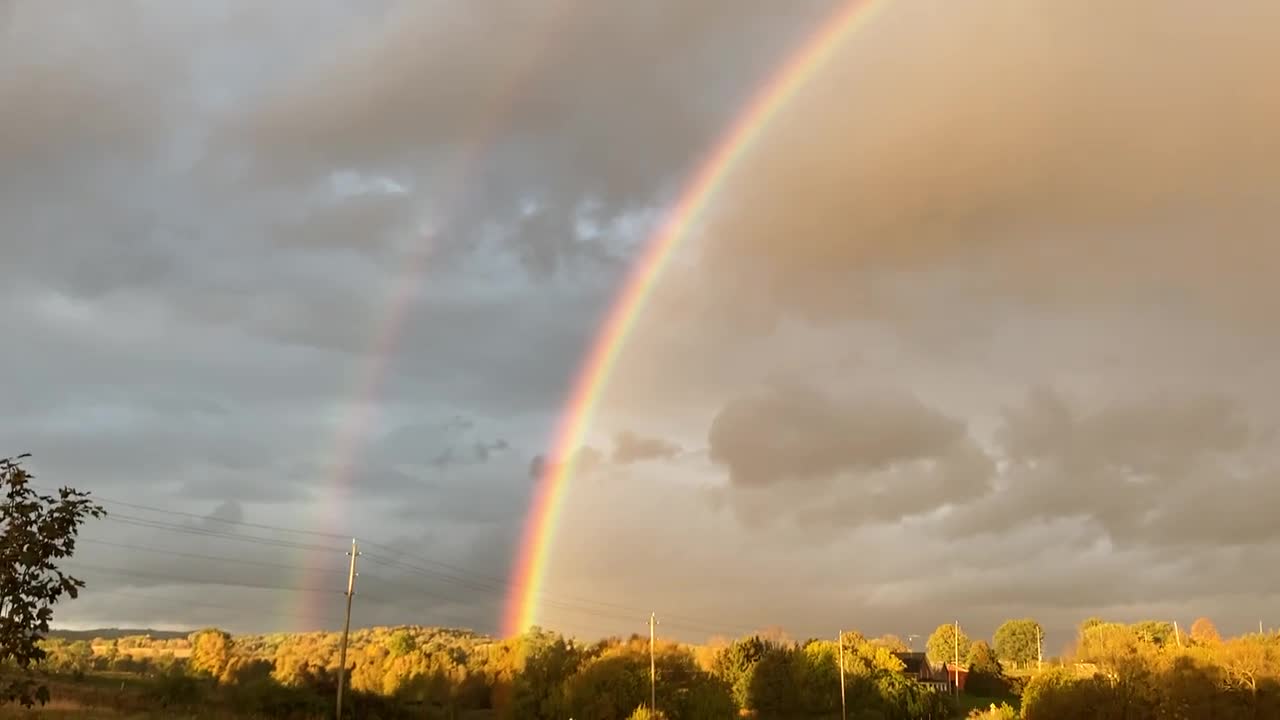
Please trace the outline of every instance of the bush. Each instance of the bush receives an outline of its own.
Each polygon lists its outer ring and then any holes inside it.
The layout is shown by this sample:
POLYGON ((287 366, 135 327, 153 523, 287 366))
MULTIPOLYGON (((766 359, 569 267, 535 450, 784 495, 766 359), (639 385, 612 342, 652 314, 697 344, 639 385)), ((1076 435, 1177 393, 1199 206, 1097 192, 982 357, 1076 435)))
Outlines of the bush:
POLYGON ((243 713, 249 713, 272 718, 314 717, 332 714, 333 710, 330 703, 306 689, 292 688, 286 687, 271 679, 258 677, 228 688, 228 694, 233 708, 243 713))
POLYGON ((652 710, 646 706, 640 706, 630 716, 629 720, 666 720, 666 716, 660 711, 652 710))
POLYGON ((998 706, 993 703, 988 709, 984 710, 978 709, 972 710, 968 716, 969 720, 1017 720, 1018 714, 1011 706, 1006 703, 1002 703, 998 706))
POLYGON ((175 669, 158 676, 151 692, 163 707, 171 704, 178 705, 186 705, 193 704, 201 698, 201 687, 198 681, 177 669, 175 669))

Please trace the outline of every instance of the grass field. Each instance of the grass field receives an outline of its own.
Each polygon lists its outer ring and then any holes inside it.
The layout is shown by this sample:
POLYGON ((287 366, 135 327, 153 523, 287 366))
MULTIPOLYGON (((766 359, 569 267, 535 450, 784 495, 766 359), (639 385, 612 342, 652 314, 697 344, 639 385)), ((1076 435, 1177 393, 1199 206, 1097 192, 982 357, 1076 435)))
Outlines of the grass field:
POLYGON ((46 679, 52 698, 48 704, 28 710, 15 705, 0 705, 0 718, 37 718, 44 720, 107 718, 146 720, 164 718, 199 720, 231 720, 236 718, 247 719, 253 716, 238 715, 215 704, 194 705, 187 707, 161 707, 151 692, 152 686, 148 681, 133 675, 110 673, 92 673, 79 680, 57 677, 46 679))
MULTIPOLYGON (((214 692, 199 703, 163 706, 156 696, 154 681, 127 673, 94 672, 80 679, 53 677, 46 680, 53 698, 47 705, 29 710, 14 705, 0 705, 0 720, 24 718, 40 720, 158 720, 162 718, 173 720, 266 720, 263 716, 236 711, 214 692)), ((964 718, 972 709, 985 709, 992 704, 1008 703, 1016 709, 1019 701, 1015 696, 993 697, 961 695, 962 713, 957 717, 964 718)), ((493 711, 477 711, 458 716, 457 720, 493 720, 493 711)))

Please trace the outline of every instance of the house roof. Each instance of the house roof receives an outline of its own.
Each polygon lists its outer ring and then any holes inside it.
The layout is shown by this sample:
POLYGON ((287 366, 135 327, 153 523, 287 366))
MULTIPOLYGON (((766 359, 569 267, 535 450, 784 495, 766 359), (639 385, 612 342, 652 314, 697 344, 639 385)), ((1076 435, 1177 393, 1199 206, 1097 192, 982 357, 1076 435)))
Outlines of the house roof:
POLYGON ((929 666, 925 652, 896 652, 893 654, 904 663, 904 671, 909 673, 918 675, 928 670, 929 666))

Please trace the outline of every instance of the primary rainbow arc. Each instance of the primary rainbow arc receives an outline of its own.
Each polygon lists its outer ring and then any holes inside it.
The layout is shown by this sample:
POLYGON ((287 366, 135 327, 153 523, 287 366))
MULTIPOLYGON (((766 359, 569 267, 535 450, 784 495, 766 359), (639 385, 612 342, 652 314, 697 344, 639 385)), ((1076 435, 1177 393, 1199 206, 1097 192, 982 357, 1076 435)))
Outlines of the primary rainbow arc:
POLYGON ((527 515, 503 618, 503 632, 508 635, 520 634, 535 624, 563 500, 573 473, 575 452, 583 443, 599 399, 627 339, 666 265, 737 165, 801 88, 824 67, 847 38, 866 24, 885 0, 851 0, 824 22, 753 97, 687 185, 658 232, 646 244, 600 328, 575 381, 527 515))

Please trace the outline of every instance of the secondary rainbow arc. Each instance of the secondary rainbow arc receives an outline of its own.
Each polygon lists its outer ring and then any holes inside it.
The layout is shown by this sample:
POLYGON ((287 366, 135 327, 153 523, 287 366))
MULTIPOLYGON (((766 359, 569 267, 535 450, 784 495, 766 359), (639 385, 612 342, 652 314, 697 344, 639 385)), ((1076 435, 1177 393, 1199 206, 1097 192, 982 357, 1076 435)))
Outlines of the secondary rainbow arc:
POLYGON ((652 291, 676 249, 683 242, 733 170, 798 92, 825 66, 849 37, 867 24, 886 0, 851 0, 825 20, 753 96, 687 184, 659 230, 648 240, 607 314, 581 366, 556 429, 550 454, 534 491, 515 560, 502 624, 505 635, 520 634, 536 624, 539 600, 542 595, 562 507, 575 468, 574 454, 584 441, 600 397, 607 386, 610 374, 652 291))
MULTIPOLYGON (((332 450, 321 497, 310 525, 334 529, 346 527, 341 518, 346 512, 364 441, 378 418, 376 404, 392 370, 392 360, 396 354, 430 259, 430 237, 403 253, 403 265, 387 295, 385 305, 372 334, 372 342, 353 383, 356 408, 343 421, 331 443, 332 450)), ((515 69, 498 87, 481 116, 481 122, 446 176, 454 179, 437 203, 442 227, 447 227, 464 200, 480 189, 477 182, 484 161, 507 120, 525 94, 525 83, 544 70, 558 42, 566 42, 573 29, 567 22, 582 0, 555 0, 542 21, 524 29, 535 37, 523 62, 514 64, 515 69)), ((313 629, 324 614, 322 603, 329 599, 312 593, 286 598, 286 612, 297 619, 299 630, 313 629)), ((342 557, 340 568, 346 566, 341 548, 330 551, 313 551, 315 558, 306 563, 320 568, 342 557)), ((324 581, 312 570, 299 573, 303 585, 319 585, 324 581)))

